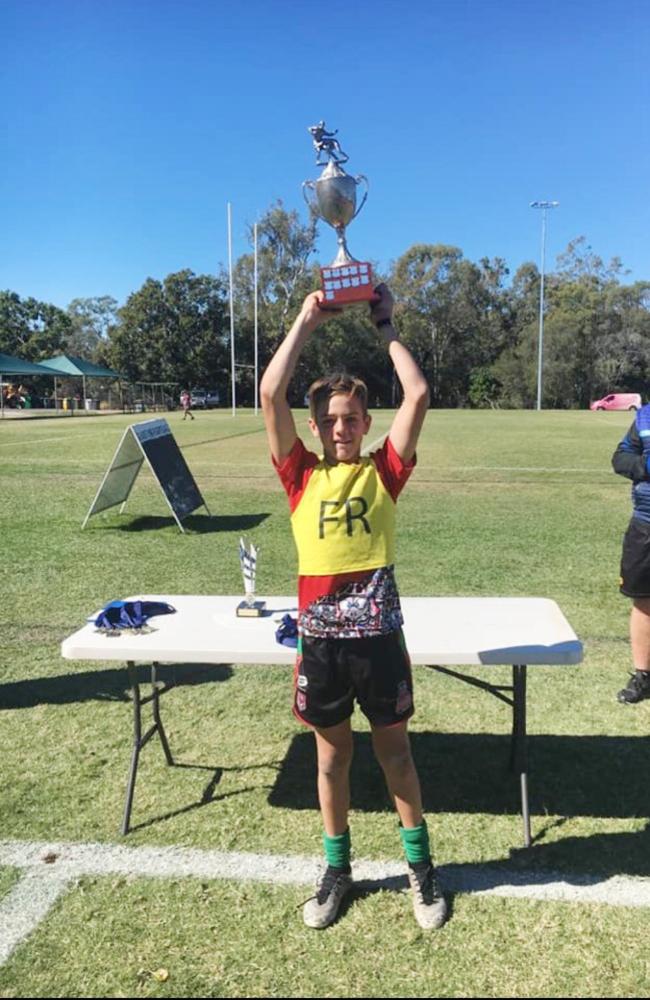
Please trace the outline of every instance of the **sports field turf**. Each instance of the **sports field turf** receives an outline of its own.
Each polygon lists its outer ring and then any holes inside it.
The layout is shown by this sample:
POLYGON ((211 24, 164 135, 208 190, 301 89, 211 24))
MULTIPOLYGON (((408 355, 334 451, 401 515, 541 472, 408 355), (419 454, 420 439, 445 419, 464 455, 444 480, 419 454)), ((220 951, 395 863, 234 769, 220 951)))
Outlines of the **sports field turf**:
MULTIPOLYGON (((510 715, 504 705, 472 688, 418 667, 413 742, 438 864, 490 862, 523 870, 650 876, 650 793, 645 771, 650 704, 622 708, 614 698, 628 671, 627 602, 617 594, 620 542, 629 514, 629 488, 610 468, 610 455, 630 422, 628 414, 430 411, 419 451, 418 467, 399 504, 398 581, 404 595, 538 595, 556 599, 586 647, 583 665, 529 671, 529 727, 534 846, 523 852, 517 788, 507 773, 510 715)), ((123 516, 115 508, 79 528, 129 417, 5 420, 0 426, 2 542, 0 732, 1 763, 0 840, 116 843, 130 750, 130 713, 125 672, 109 664, 73 663, 60 659, 59 643, 107 600, 140 592, 239 593, 242 587, 237 548, 242 531, 260 544, 259 592, 293 593, 296 565, 283 493, 268 460, 261 420, 250 413, 210 412, 189 423, 170 413, 169 422, 212 513, 192 515, 182 536, 149 472, 141 473, 123 516)), ((450 923, 433 937, 417 930, 404 894, 385 890, 356 897, 336 926, 323 933, 304 930, 298 906, 310 891, 304 887, 193 879, 154 880, 135 876, 80 878, 0 969, 0 996, 646 996, 649 965, 641 942, 645 911, 599 905, 456 896, 450 923)), ((305 855, 320 854, 320 824, 315 799, 311 737, 292 720, 287 668, 169 667, 179 686, 162 701, 173 754, 187 767, 167 768, 155 743, 143 751, 129 847, 177 845, 212 850, 305 855)), ((367 725, 358 714, 351 828, 356 858, 395 861, 400 855, 396 823, 369 749, 367 725)), ((0 896, 16 884, 16 870, 0 867, 0 896)), ((389 428, 391 413, 376 412, 370 440, 389 428)), ((507 668, 493 673, 509 682, 507 668)))

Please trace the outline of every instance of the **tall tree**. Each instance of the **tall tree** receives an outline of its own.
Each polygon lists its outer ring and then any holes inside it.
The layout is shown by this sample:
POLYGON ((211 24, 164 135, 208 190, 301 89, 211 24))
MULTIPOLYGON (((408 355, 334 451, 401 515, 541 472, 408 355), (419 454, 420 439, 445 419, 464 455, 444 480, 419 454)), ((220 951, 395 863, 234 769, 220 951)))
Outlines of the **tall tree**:
MULTIPOLYGON (((625 287, 619 282, 625 273, 620 258, 615 257, 607 264, 593 250, 584 237, 577 237, 557 258, 557 270, 549 274, 546 283, 543 363, 543 406, 548 407, 585 407, 593 399, 616 389, 643 389, 650 370, 650 331, 649 292, 647 282, 625 287)), ((510 293, 514 340, 494 364, 492 372, 501 384, 501 401, 507 405, 533 406, 536 389, 540 281, 536 265, 525 264, 517 270, 510 293)))
POLYGON ((443 245, 418 244, 410 248, 396 263, 390 280, 398 303, 396 313, 406 338, 430 383, 433 406, 464 404, 468 396, 472 370, 490 363, 496 356, 501 346, 503 323, 498 292, 505 272, 503 262, 483 262, 482 268, 464 259, 460 248, 443 245))
POLYGON ((603 285, 611 282, 618 283, 621 277, 628 272, 624 269, 620 257, 614 256, 607 265, 600 256, 595 253, 583 234, 570 241, 566 249, 557 256, 557 272, 559 279, 574 282, 581 282, 603 285))
MULTIPOLYGON (((316 249, 316 236, 315 223, 312 218, 306 225, 302 223, 296 211, 287 211, 281 201, 270 207, 257 224, 258 250, 258 290, 260 306, 264 316, 265 324, 270 325, 278 338, 285 336, 289 313, 297 308, 310 287, 311 271, 309 259, 316 249)), ((252 318, 253 284, 253 253, 240 257, 237 263, 236 278, 239 299, 249 318, 252 318)), ((249 227, 249 241, 253 245, 253 227, 249 227)))
MULTIPOLYGON (((260 374, 287 331, 290 319, 297 311, 305 295, 320 283, 309 260, 315 249, 315 228, 313 220, 306 224, 301 222, 297 212, 285 210, 279 201, 268 209, 257 224, 258 250, 258 362, 260 374)), ((254 395, 254 253, 241 255, 234 267, 235 331, 237 399, 250 404, 254 395)), ((253 245, 253 226, 248 232, 251 248, 253 245)))
POLYGON ((149 278, 139 290, 131 295, 118 313, 120 323, 110 330, 110 347, 107 353, 110 362, 134 381, 164 382, 225 388, 228 381, 227 339, 229 334, 225 288, 221 280, 208 275, 196 275, 189 269, 167 276, 162 282, 149 278))
POLYGON ((118 303, 111 295, 86 298, 76 298, 70 302, 66 311, 71 321, 71 327, 66 339, 66 351, 70 354, 79 356, 91 361, 98 361, 103 347, 107 347, 110 329, 116 324, 118 303))
POLYGON ((64 311, 51 304, 41 302, 31 297, 23 299, 15 292, 4 291, 0 293, 0 352, 19 356, 28 360, 37 362, 63 350, 71 328, 71 321, 64 311))

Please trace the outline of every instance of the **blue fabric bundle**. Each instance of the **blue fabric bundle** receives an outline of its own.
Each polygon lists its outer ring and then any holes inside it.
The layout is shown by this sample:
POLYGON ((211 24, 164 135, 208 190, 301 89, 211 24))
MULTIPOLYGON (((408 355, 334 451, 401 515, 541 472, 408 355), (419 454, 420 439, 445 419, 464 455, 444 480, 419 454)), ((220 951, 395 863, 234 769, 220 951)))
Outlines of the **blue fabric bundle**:
POLYGON ((281 644, 291 647, 297 647, 298 641, 298 632, 297 621, 288 614, 285 614, 281 620, 280 624, 275 633, 276 641, 281 644))
POLYGON ((99 629, 110 631, 125 629, 141 629, 145 626, 150 618, 157 615, 175 613, 175 608, 162 602, 136 600, 132 601, 115 600, 107 604, 94 621, 95 626, 99 629))

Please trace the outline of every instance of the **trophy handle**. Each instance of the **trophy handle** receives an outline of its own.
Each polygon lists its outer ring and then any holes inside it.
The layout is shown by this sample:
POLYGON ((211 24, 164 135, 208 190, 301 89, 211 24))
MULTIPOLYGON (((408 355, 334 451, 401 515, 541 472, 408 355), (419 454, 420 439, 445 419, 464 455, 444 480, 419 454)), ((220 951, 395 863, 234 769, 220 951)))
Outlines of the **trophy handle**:
POLYGON ((368 195, 369 185, 368 181, 366 176, 359 174, 354 179, 357 185, 361 182, 365 182, 366 189, 362 199, 356 211, 352 217, 353 220, 359 213, 363 207, 366 201, 368 195))
POLYGON ((302 185, 302 190, 303 196, 312 214, 318 218, 321 218, 321 215, 317 208, 316 202, 308 197, 307 189, 310 189, 313 193, 315 190, 315 182, 311 180, 305 180, 302 185))

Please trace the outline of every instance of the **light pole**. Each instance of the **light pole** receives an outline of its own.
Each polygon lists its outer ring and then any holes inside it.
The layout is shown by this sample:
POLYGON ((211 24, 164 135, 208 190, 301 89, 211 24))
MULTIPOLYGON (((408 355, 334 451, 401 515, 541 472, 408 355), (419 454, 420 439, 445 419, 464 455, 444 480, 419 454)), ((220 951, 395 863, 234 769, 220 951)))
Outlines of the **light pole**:
POLYGON ((258 412, 258 235, 257 222, 255 222, 253 227, 254 243, 254 413, 257 418, 258 412))
POLYGON ((231 365, 231 386, 232 408, 232 416, 235 417, 236 413, 235 350, 234 300, 233 285, 232 242, 232 220, 231 203, 227 202, 227 211, 228 245, 229 275, 229 295, 230 317, 231 365))
POLYGON ((559 201, 534 201, 530 203, 530 208, 542 209, 541 270, 540 295, 539 320, 538 351, 537 390, 537 411, 542 409, 542 382, 543 348, 544 306, 545 249, 547 211, 559 206, 559 201))

